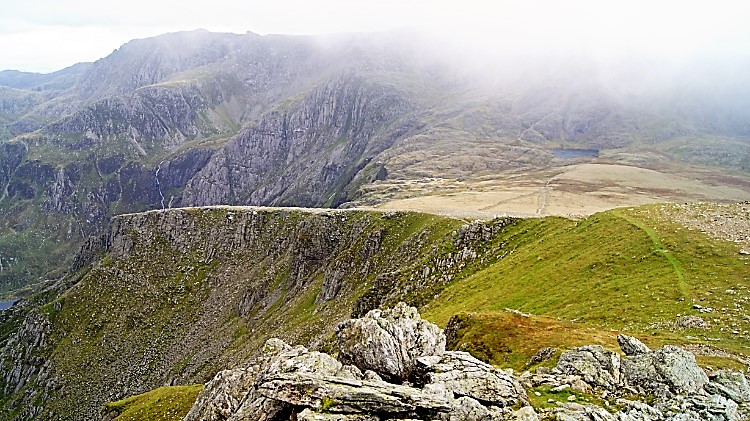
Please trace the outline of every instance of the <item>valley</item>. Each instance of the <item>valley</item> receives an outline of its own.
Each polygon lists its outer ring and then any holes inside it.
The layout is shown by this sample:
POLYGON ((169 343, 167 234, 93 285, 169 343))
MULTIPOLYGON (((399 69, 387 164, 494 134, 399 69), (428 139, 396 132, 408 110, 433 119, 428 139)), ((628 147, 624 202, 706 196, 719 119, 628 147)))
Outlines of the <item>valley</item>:
POLYGON ((320 393, 303 364, 286 373, 275 372, 280 364, 319 359, 335 369, 323 384, 350 395, 346 381, 363 382, 366 393, 383 393, 409 409, 388 419, 444 417, 468 397, 435 387, 422 372, 415 381, 386 373, 387 387, 353 364, 342 381, 342 351, 339 323, 378 317, 366 315, 393 312, 445 337, 445 347, 419 355, 433 362, 447 354, 515 385, 509 398, 475 401, 486 411, 550 414, 579 398, 563 386, 578 385, 593 420, 607 419, 618 411, 662 411, 661 415, 715 408, 730 421, 749 415, 750 389, 745 378, 750 362, 750 83, 742 60, 713 63, 700 74, 665 73, 672 68, 633 68, 562 57, 498 57, 493 64, 461 51, 437 51, 396 32, 303 36, 216 33, 198 29, 133 40, 93 63, 81 63, 51 74, 0 71, 0 421, 182 419, 191 411, 212 413, 215 393, 239 402, 251 395, 281 411, 276 421, 299 415, 342 421, 361 415, 324 394, 315 401, 283 391, 320 393), (687 361, 684 371, 700 378, 699 386, 676 390, 674 382, 615 366, 601 359, 662 367, 657 358, 687 361), (421 413, 400 400, 408 392, 426 400, 431 409, 421 413), (571 369, 570 355, 600 362, 571 369), (590 379, 621 375, 631 380, 598 382, 590 379), (282 376, 264 380, 260 371, 282 376), (420 382, 437 389, 411 387, 420 382))
POLYGON ((367 193, 373 197, 389 197, 374 207, 381 209, 418 211, 460 217, 486 219, 499 215, 530 217, 552 215, 583 216, 619 207, 668 202, 740 202, 749 200, 748 179, 743 175, 727 175, 719 177, 706 169, 666 164, 661 170, 603 159, 582 161, 587 161, 549 169, 543 172, 483 177, 459 180, 431 179, 402 181, 396 180, 375 183, 367 188, 367 193))

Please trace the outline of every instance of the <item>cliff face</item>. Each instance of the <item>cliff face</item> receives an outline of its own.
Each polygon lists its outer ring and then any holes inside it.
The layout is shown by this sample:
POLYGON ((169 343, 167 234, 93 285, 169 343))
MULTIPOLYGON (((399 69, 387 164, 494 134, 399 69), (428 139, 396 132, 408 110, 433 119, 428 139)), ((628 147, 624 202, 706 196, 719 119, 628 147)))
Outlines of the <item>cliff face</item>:
MULTIPOLYGON (((481 267, 494 258, 492 235, 473 237, 462 234, 460 221, 419 214, 386 214, 355 211, 312 211, 225 207, 221 208, 191 208, 126 215, 114 219, 109 232, 86 243, 74 267, 84 269, 67 281, 75 285, 56 296, 52 294, 25 309, 25 318, 8 321, 3 326, 15 326, 0 355, 3 366, 4 419, 92 419, 104 401, 113 401, 163 385, 206 381, 223 367, 242 365, 260 349, 267 337, 276 336, 316 348, 325 347, 336 323, 348 317, 356 306, 362 312, 381 302, 360 299, 382 273, 401 286, 418 284, 427 292, 468 267, 481 267), (487 257, 478 257, 478 250, 486 250, 487 257)), ((401 288, 389 296, 419 301, 421 296, 413 289, 401 288)), ((490 231, 509 222, 497 221, 486 225, 490 231)))
POLYGON ((211 160, 189 181, 182 195, 182 204, 202 206, 219 203, 318 206, 325 205, 336 206, 347 200, 347 188, 360 173, 377 155, 391 146, 394 141, 414 126, 414 121, 396 121, 413 110, 406 92, 386 85, 372 83, 354 74, 348 73, 316 88, 288 110, 276 110, 261 118, 258 124, 243 131, 223 148, 212 156, 211 160), (385 132, 382 128, 396 124, 385 132))
POLYGON ((230 204, 253 205, 337 206, 353 198, 359 185, 384 177, 387 173, 376 157, 415 127, 414 89, 371 75, 382 68, 395 68, 377 55, 347 50, 348 41, 324 50, 313 40, 302 37, 261 37, 254 35, 212 34, 198 31, 130 42, 110 56, 92 64, 76 86, 58 94, 60 108, 49 102, 49 114, 61 118, 6 145, 0 159, 0 184, 7 191, 0 203, 0 228, 0 255, 15 262, 15 270, 0 271, 0 289, 10 289, 35 281, 41 276, 58 276, 63 265, 47 263, 35 257, 31 244, 18 238, 46 239, 48 261, 68 262, 86 236, 102 232, 113 214, 182 206, 230 204), (25 230, 25 238, 14 235, 25 230))
POLYGON ((535 172, 548 169, 553 158, 548 149, 558 147, 613 149, 646 145, 683 160, 715 164, 743 171, 747 170, 748 153, 745 98, 728 83, 720 95, 733 97, 722 106, 705 106, 703 92, 684 94, 679 86, 648 95, 631 93, 632 81, 608 86, 598 81, 595 70, 580 64, 509 62, 502 78, 489 71, 471 73, 453 56, 428 53, 425 45, 397 34, 370 34, 320 37, 237 35, 194 31, 132 41, 95 63, 78 65, 51 75, 0 74, 0 123, 0 139, 6 142, 0 161, 0 219, 0 258, 12 263, 12 269, 0 271, 0 291, 59 276, 87 235, 103 232, 113 214, 183 206, 232 204, 346 207, 350 202, 375 203, 389 193, 367 187, 380 179, 410 182, 427 178, 461 179, 535 172), (688 147, 665 145, 679 136, 708 136, 710 149, 703 140, 691 140, 688 147), (715 134, 729 137, 716 144, 715 134))

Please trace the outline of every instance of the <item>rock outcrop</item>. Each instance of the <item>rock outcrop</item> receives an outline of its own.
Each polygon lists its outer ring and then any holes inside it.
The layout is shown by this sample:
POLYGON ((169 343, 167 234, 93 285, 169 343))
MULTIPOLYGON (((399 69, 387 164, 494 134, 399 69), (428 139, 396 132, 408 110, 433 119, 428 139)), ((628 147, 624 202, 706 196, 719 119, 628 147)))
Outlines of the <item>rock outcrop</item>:
POLYGON ((372 370, 388 380, 399 381, 407 380, 413 372, 418 357, 442 354, 445 350, 445 336, 441 330, 433 324, 421 319, 415 308, 400 303, 392 309, 370 311, 363 318, 347 320, 338 326, 336 333, 338 339, 339 357, 342 361, 359 367, 364 370, 372 370))
POLYGON ((747 414, 738 407, 750 403, 746 378, 742 373, 720 371, 709 376, 697 365, 693 353, 674 346, 666 346, 652 351, 635 338, 619 335, 618 340, 625 357, 598 346, 586 346, 563 352, 555 369, 538 369, 535 374, 524 373, 520 379, 525 387, 549 386, 557 390, 568 389, 587 392, 612 401, 620 410, 614 413, 595 406, 567 402, 547 412, 556 419, 575 420, 611 420, 615 421, 644 420, 735 420, 746 419, 747 414), (644 401, 632 401, 631 397, 639 397, 644 401))
POLYGON ((344 321, 337 330, 340 362, 326 354, 309 351, 303 347, 292 347, 275 338, 266 342, 263 355, 249 367, 221 372, 207 384, 184 421, 212 420, 302 420, 339 421, 416 420, 472 421, 513 420, 533 421, 548 419, 572 421, 703 420, 739 421, 746 418, 743 408, 750 402, 750 389, 743 373, 720 371, 707 377, 689 352, 669 345, 652 351, 635 338, 622 335, 617 339, 626 357, 598 346, 586 346, 563 352, 555 369, 543 368, 517 376, 484 363, 464 352, 444 351, 444 336, 439 328, 420 318, 415 309, 399 303, 394 309, 370 311, 364 318, 344 321), (606 407, 575 401, 575 396, 550 408, 536 410, 531 406, 525 389, 547 385, 555 389, 582 392, 606 402, 606 407), (382 381, 373 369, 391 381, 382 381))
MULTIPOLYGON (((225 368, 246 367, 271 336, 313 348, 326 347, 338 324, 352 316, 352 303, 370 290, 375 274, 393 273, 409 287, 409 280, 422 274, 426 267, 442 276, 459 274, 461 264, 480 265, 483 258, 490 259, 503 250, 499 240, 487 247, 454 233, 464 224, 460 221, 437 217, 424 221, 421 215, 406 212, 384 213, 354 210, 218 207, 161 210, 116 217, 107 233, 86 242, 73 266, 80 274, 63 279, 55 289, 33 303, 48 318, 46 346, 27 352, 31 339, 21 338, 25 312, 6 325, 14 347, 0 346, 0 360, 5 362, 2 378, 11 372, 22 372, 22 384, 11 378, 1 385, 0 413, 36 401, 45 414, 40 419, 60 418, 89 419, 98 415, 102 404, 147 392, 162 385, 204 383, 225 368), (456 257, 454 243, 477 250, 475 259, 456 257), (413 235, 403 236, 403 226, 420 225, 413 235), (446 265, 438 272, 436 261, 446 265)), ((345 360, 340 376, 366 381, 403 381, 409 377, 415 358, 443 353, 445 344, 441 330, 421 319, 415 310, 400 305, 396 310, 378 310, 379 319, 371 328, 382 327, 382 339, 389 342, 392 356, 400 355, 401 378, 395 380, 381 370, 384 344, 378 345, 373 365, 362 365, 361 370, 345 360)), ((484 222, 488 229, 514 222, 510 218, 484 222)), ((419 288, 431 288, 439 278, 420 278, 419 288)), ((34 327, 37 321, 30 315, 27 324, 34 327)), ((30 416, 17 418, 13 421, 35 419, 30 416)))
POLYGON ((415 378, 416 383, 426 385, 439 386, 450 391, 455 395, 474 399, 483 404, 501 407, 509 407, 525 401, 526 395, 525 391, 518 382, 509 374, 480 361, 465 352, 451 351, 441 354, 418 358, 416 362, 417 368, 415 378))
POLYGON ((701 390, 710 381, 704 371, 697 365, 693 354, 680 348, 672 346, 665 346, 652 352, 643 354, 630 356, 624 359, 622 365, 622 373, 625 382, 641 391, 656 394, 666 393, 695 394, 701 390))
POLYGON ((372 310, 364 318, 344 321, 337 330, 340 362, 325 354, 309 351, 302 347, 291 347, 276 339, 267 341, 262 355, 251 367, 221 372, 206 386, 184 421, 213 420, 256 420, 285 419, 293 414, 299 419, 336 420, 423 419, 459 420, 488 420, 512 413, 511 406, 526 404, 526 393, 518 381, 510 375, 461 352, 444 352, 445 338, 441 329, 421 318, 415 308, 399 303, 395 308, 387 310, 372 310), (380 373, 392 382, 383 381, 375 372, 380 373))

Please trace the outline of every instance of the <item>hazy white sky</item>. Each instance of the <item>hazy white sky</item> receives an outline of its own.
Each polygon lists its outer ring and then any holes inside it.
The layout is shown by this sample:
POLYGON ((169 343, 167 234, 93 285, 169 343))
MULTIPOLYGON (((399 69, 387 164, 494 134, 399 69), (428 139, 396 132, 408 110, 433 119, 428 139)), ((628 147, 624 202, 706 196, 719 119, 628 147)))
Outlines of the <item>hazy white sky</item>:
POLYGON ((380 31, 403 28, 410 28, 427 31, 446 42, 516 50, 555 52, 593 52, 597 54, 618 54, 639 53, 679 56, 708 53, 724 53, 750 56, 750 1, 632 0, 520 0, 516 1, 466 0, 205 0, 201 1, 183 0, 0 0, 0 68, 47 72, 83 61, 92 61, 105 56, 127 41, 175 31, 203 28, 211 31, 302 34, 380 31))

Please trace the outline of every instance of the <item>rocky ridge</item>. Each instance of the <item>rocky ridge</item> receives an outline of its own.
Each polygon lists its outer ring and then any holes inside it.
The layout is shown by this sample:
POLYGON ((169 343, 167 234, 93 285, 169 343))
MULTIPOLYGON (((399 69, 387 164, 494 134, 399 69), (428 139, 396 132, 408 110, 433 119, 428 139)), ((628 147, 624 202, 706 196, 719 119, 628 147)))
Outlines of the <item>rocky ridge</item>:
POLYGON ((421 319, 415 308, 400 303, 392 309, 371 311, 362 318, 344 321, 337 329, 338 360, 327 354, 309 351, 302 346, 292 347, 277 339, 268 339, 260 357, 247 367, 222 371, 206 384, 184 421, 253 420, 380 420, 384 419, 465 420, 537 420, 541 419, 606 421, 655 420, 746 420, 750 394, 750 387, 743 373, 723 371, 707 374, 696 364, 693 354, 670 345, 652 351, 637 339, 623 335, 617 337, 625 357, 598 346, 586 346, 564 352, 554 368, 541 368, 518 375, 492 367, 463 352, 444 350, 445 337, 439 328, 421 319), (583 396, 595 397, 605 405, 576 402, 576 396, 545 409, 536 409, 530 405, 527 391, 539 387, 550 387, 554 390, 570 390, 583 396))
POLYGON ((713 147, 719 154, 702 155, 706 142, 702 138, 694 147, 700 162, 747 171, 747 116, 745 80, 727 82, 727 91, 741 102, 726 101, 722 95, 686 94, 679 86, 667 91, 679 93, 679 101, 664 93, 632 96, 619 79, 614 90, 602 83, 595 70, 582 63, 509 61, 501 73, 468 75, 455 57, 429 54, 420 41, 400 34, 365 34, 316 37, 245 34, 222 34, 199 30, 131 41, 95 63, 78 65, 50 75, 0 73, 0 88, 0 140, 23 153, 0 154, 0 257, 14 264, 0 273, 0 290, 11 290, 40 280, 60 276, 63 269, 37 256, 54 256, 49 261, 69 263, 79 245, 90 235, 103 233, 112 215, 181 206, 232 205, 349 206, 378 203, 403 194, 410 184, 426 178, 457 180, 544 171, 557 164, 548 149, 559 147, 614 149, 641 144, 641 138, 656 145, 686 136, 725 134, 733 142, 713 147), (508 80, 492 80, 509 70, 508 80), (739 151, 724 159, 726 148, 739 151), (689 105, 676 108, 671 101, 689 105))
MULTIPOLYGON (((468 268, 479 268, 494 261, 503 246, 496 233, 516 221, 509 219, 470 223, 422 214, 319 209, 240 207, 178 208, 115 217, 109 231, 86 242, 75 260, 71 275, 61 284, 31 302, 23 301, 4 314, 18 313, 15 321, 1 319, 0 366, 4 374, 0 379, 5 412, 0 410, 0 419, 19 420, 56 418, 90 419, 102 403, 149 391, 161 385, 205 382, 222 367, 240 365, 256 354, 265 340, 274 334, 292 343, 302 343, 313 349, 325 346, 337 323, 348 318, 354 308, 367 312, 382 301, 357 300, 373 287, 378 274, 388 273, 397 285, 408 285, 415 278, 429 291, 468 268)), ((432 338, 428 331, 415 342, 432 338)), ((410 362, 414 355, 406 354, 401 361, 410 362)), ((407 298, 402 287, 400 298, 407 298)))

